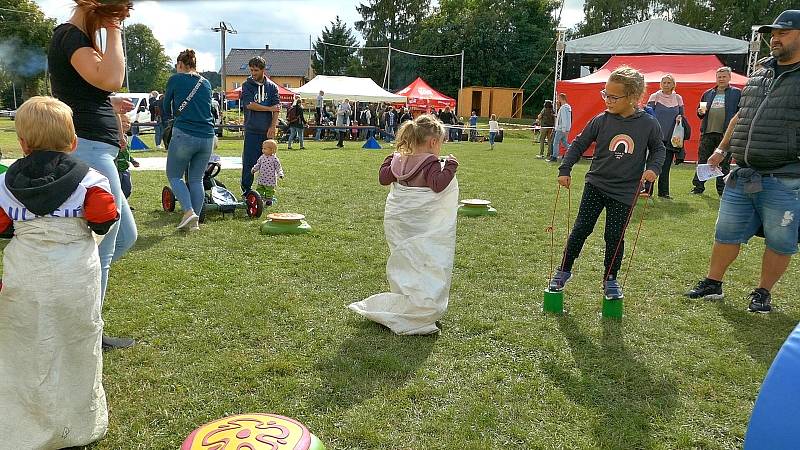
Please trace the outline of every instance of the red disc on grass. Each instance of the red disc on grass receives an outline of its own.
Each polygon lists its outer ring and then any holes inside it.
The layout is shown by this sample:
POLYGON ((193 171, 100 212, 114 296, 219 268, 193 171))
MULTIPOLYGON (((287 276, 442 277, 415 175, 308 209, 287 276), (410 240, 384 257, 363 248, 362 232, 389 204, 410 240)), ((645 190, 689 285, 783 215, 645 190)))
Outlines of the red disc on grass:
POLYGON ((232 416, 217 420, 204 425, 193 431, 184 441, 179 450, 221 450, 226 449, 273 450, 277 449, 296 450, 326 450, 323 444, 301 423, 297 420, 274 414, 253 413, 232 416))

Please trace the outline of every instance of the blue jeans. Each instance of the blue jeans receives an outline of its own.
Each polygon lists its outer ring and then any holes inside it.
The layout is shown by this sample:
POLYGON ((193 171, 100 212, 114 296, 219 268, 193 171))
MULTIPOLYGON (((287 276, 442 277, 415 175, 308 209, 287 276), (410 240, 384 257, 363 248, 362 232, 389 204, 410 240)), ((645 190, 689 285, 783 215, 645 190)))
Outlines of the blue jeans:
POLYGON ((163 130, 163 125, 162 123, 160 120, 156 121, 156 125, 154 127, 154 136, 155 144, 156 146, 160 146, 162 142, 163 130))
POLYGON ((492 147, 494 146, 494 143, 497 132, 492 131, 490 132, 489 133, 489 142, 492 147))
POLYGON ((262 153, 262 144, 267 138, 265 133, 255 133, 245 132, 242 159, 241 187, 243 193, 251 190, 254 178, 251 170, 262 153))
POLYGON ((131 174, 130 169, 125 171, 118 171, 120 179, 121 189, 126 199, 128 199, 132 193, 132 189, 131 174))
POLYGON ((315 139, 316 141, 320 141, 322 136, 323 129, 318 127, 315 131, 315 139))
POLYGON ((168 152, 166 166, 166 174, 176 198, 181 205, 183 211, 193 210, 197 215, 202 211, 204 201, 203 175, 208 164, 213 147, 213 137, 201 138, 192 136, 177 128, 173 128, 173 133, 168 152), (188 187, 183 177, 188 170, 188 187))
POLYGON ((109 231, 105 236, 98 249, 101 266, 101 289, 103 300, 106 291, 110 266, 112 262, 121 258, 133 245, 137 238, 137 231, 133 216, 128 205, 127 201, 122 192, 118 169, 114 161, 119 151, 119 147, 101 142, 78 138, 78 146, 73 156, 83 161, 109 179, 110 184, 117 208, 120 212, 120 219, 109 231))
POLYGON ((557 159, 559 155, 560 151, 559 152, 561 143, 568 149, 570 145, 567 140, 567 132, 554 130, 553 134, 552 143, 552 158, 557 159))
POLYGON ((296 136, 302 149, 304 146, 304 129, 296 127, 289 127, 288 148, 291 148, 292 143, 295 139, 296 136))
POLYGON ((735 177, 735 185, 726 185, 721 199, 719 212, 715 230, 715 241, 725 244, 745 244, 762 226, 767 248, 781 255, 792 255, 798 251, 798 221, 800 221, 800 178, 780 178, 772 176, 761 177, 762 191, 755 193, 745 193, 744 184, 740 177, 735 177))

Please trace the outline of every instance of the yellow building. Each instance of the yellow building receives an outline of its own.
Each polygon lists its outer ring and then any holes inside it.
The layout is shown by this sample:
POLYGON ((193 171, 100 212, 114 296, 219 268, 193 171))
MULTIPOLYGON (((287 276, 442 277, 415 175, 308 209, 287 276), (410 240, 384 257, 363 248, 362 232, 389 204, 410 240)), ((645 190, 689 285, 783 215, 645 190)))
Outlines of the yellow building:
POLYGON ((482 117, 488 117, 493 113, 499 118, 521 118, 524 92, 520 89, 496 87, 484 87, 473 86, 466 87, 459 91, 458 104, 458 115, 464 117, 470 116, 472 111, 476 112, 477 116, 482 117))
POLYGON ((311 67, 311 52, 307 50, 296 50, 270 49, 268 45, 263 49, 245 49, 233 48, 227 55, 225 61, 226 91, 232 90, 241 87, 244 82, 250 75, 248 64, 249 60, 255 56, 262 56, 266 61, 267 76, 278 85, 288 88, 298 88, 315 76, 311 67))

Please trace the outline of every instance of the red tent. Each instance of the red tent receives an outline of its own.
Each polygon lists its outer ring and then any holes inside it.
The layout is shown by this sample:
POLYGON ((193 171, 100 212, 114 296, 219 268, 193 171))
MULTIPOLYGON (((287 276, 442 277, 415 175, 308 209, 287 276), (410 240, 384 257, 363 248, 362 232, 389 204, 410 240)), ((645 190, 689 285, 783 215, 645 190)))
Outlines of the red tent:
POLYGON ((400 91, 395 93, 408 98, 408 107, 413 110, 423 110, 427 111, 431 108, 441 109, 447 106, 454 108, 456 104, 455 99, 448 97, 432 88, 422 79, 419 76, 415 81, 400 91))
MULTIPOLYGON (((280 102, 285 103, 290 103, 294 100, 295 93, 286 88, 282 86, 278 85, 279 94, 280 102)), ((239 100, 241 94, 242 88, 240 87, 233 90, 226 91, 225 95, 227 100, 239 100)))
MULTIPOLYGON (((646 91, 642 101, 646 102, 650 95, 660 89, 660 82, 663 75, 671 73, 676 80, 676 92, 682 96, 685 107, 685 112, 692 130, 692 137, 685 145, 687 161, 696 161, 700 135, 699 131, 700 125, 696 112, 702 93, 716 84, 716 70, 723 65, 715 55, 641 55, 639 56, 612 56, 610 60, 596 72, 578 79, 557 82, 557 92, 565 93, 572 108, 573 124, 568 138, 570 142, 577 136, 591 119, 606 108, 600 93, 611 72, 619 66, 627 65, 638 70, 644 75, 646 83, 646 91)), ((746 77, 733 73, 731 84, 741 88, 747 81, 746 77)))

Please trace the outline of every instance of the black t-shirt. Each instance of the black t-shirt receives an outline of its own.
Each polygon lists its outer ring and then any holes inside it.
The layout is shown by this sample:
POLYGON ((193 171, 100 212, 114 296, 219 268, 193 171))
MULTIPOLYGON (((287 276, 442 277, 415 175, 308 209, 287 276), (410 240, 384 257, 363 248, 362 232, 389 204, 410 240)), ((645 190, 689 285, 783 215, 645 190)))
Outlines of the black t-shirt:
POLYGON ((64 23, 55 28, 48 52, 48 63, 50 72, 53 95, 73 109, 73 120, 77 136, 84 139, 106 143, 115 146, 119 145, 119 136, 117 120, 109 98, 110 92, 95 87, 82 78, 71 64, 71 58, 78 49, 85 47, 92 48, 92 43, 88 36, 75 26, 69 23, 64 23))

